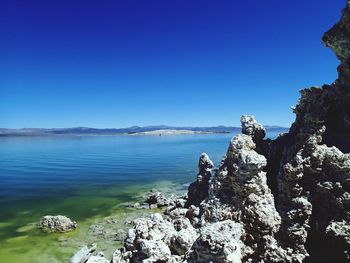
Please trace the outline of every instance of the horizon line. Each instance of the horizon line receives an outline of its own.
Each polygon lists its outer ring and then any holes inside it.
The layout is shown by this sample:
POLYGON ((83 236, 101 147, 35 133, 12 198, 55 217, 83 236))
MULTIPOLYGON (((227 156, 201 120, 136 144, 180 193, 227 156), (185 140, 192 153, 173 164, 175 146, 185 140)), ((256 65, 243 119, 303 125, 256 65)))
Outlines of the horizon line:
MULTIPOLYGON (((160 127, 173 128, 207 128, 212 127, 237 128, 241 128, 241 126, 229 125, 215 125, 203 126, 199 126, 183 125, 185 126, 169 125, 160 124, 158 125, 147 125, 141 126, 137 125, 133 125, 125 127, 101 127, 99 128, 91 126, 80 126, 60 127, 26 127, 16 128, 0 127, 0 129, 9 129, 13 130, 28 129, 85 129, 119 129, 140 128, 160 127)), ((270 127, 287 128, 291 128, 289 127, 283 126, 276 124, 262 124, 263 127, 270 127)))

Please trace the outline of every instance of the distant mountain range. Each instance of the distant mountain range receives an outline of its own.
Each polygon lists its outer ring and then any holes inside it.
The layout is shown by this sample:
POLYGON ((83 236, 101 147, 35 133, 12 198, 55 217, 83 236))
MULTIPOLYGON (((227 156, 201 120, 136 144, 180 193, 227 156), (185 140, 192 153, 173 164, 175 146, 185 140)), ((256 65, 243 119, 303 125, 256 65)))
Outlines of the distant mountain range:
MULTIPOLYGON (((0 136, 34 136, 57 135, 110 135, 131 134, 135 134, 160 130, 165 130, 182 131, 186 130, 201 133, 238 133, 241 131, 241 127, 225 126, 203 127, 178 127, 162 125, 155 125, 151 126, 146 126, 142 127, 138 126, 134 126, 126 128, 105 128, 101 129, 97 128, 82 127, 66 128, 30 128, 14 129, 0 128, 0 136)), ((267 131, 274 132, 287 132, 288 128, 277 126, 271 126, 267 125, 263 127, 266 127, 267 131)))

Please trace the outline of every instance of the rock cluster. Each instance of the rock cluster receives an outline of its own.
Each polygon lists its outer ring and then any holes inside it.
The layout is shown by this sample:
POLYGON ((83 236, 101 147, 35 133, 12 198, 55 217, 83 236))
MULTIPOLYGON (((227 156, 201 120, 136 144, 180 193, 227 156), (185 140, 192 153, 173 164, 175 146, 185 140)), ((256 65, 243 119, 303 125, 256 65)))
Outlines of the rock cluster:
MULTIPOLYGON (((164 214, 155 214, 149 217, 135 220, 125 239, 123 247, 114 252, 112 263, 163 262, 210 262, 223 263, 256 262, 350 262, 350 69, 350 0, 348 0, 340 21, 323 36, 324 45, 332 48, 341 64, 338 68, 339 77, 333 84, 302 90, 300 101, 294 110, 296 119, 289 132, 280 136, 273 140, 265 139, 265 129, 252 116, 244 115, 241 119, 243 133, 232 138, 225 157, 213 174, 214 165, 207 154, 201 154, 199 161, 199 172, 196 181, 190 185, 187 196, 178 198, 166 204, 164 214)), ((157 193, 149 202, 162 203, 162 199, 157 193)))
POLYGON ((74 230, 77 226, 77 223, 69 218, 65 216, 60 215, 54 216, 49 215, 42 217, 39 223, 39 228, 40 228, 45 232, 66 232, 74 230))
POLYGON ((143 202, 127 203, 127 207, 131 208, 142 209, 151 209, 162 208, 166 207, 170 205, 173 205, 176 200, 175 195, 173 194, 166 194, 162 192, 155 189, 151 189, 148 193, 147 195, 142 195, 141 197, 143 200, 143 202))
POLYGON ((151 208, 160 208, 168 206, 173 202, 174 202, 174 196, 168 197, 163 193, 158 191, 152 191, 148 196, 146 200, 146 202, 149 206, 151 208))
POLYGON ((214 177, 210 174, 214 166, 207 154, 201 154, 199 161, 199 170, 197 181, 190 186, 187 200, 180 198, 172 205, 168 206, 163 216, 159 214, 153 215, 149 218, 134 220, 134 228, 129 230, 123 248, 114 253, 113 262, 227 262, 236 262, 256 260, 263 260, 268 261, 273 258, 277 262, 287 256, 288 252, 281 248, 276 250, 278 242, 275 236, 279 229, 281 220, 274 205, 274 198, 267 185, 266 174, 263 170, 266 164, 266 158, 254 151, 255 145, 250 135, 238 135, 231 140, 226 157, 222 162, 214 177))

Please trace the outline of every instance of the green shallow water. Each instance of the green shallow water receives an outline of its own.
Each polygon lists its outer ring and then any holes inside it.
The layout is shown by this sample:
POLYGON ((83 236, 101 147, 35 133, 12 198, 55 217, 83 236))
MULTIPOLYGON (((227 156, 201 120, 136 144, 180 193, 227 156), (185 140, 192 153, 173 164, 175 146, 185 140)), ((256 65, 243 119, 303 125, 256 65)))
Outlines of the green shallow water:
MULTIPOLYGON (((126 202, 131 202, 142 201, 141 196, 154 187, 159 190, 166 192, 184 190, 181 185, 163 181, 148 185, 142 185, 138 184, 126 187, 103 187, 103 191, 99 188, 90 188, 82 190, 75 195, 68 198, 62 198, 55 201, 49 200, 50 201, 42 200, 32 206, 28 205, 27 209, 16 214, 11 220, 0 222, 0 231, 1 235, 0 248, 0 262, 21 262, 36 263, 59 262, 68 262, 69 258, 81 247, 87 244, 96 243, 99 251, 103 251, 106 256, 110 257, 115 249, 122 244, 118 241, 108 241, 92 235, 89 231, 89 227, 94 224, 102 223, 109 219, 115 219, 119 222, 111 226, 116 232, 120 229, 128 230, 126 221, 130 219, 148 215, 150 213, 159 212, 159 210, 139 209, 131 209, 126 206, 126 202), (44 233, 35 226, 43 214, 43 210, 47 214, 63 214, 75 220, 78 224, 78 228, 72 232, 62 233, 44 233)), ((14 211, 19 208, 13 207, 14 211)))

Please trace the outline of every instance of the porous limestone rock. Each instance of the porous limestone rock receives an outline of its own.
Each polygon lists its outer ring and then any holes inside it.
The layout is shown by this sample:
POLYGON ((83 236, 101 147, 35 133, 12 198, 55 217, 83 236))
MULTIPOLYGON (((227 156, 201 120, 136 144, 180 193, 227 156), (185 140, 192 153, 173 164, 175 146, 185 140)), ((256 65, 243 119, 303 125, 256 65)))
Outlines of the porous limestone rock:
POLYGON ((266 135, 266 131, 264 127, 256 121, 255 116, 249 115, 243 115, 241 118, 242 133, 247 135, 251 136, 254 142, 258 142, 262 140, 265 136, 266 135))
POLYGON ((43 217, 42 217, 39 223, 39 227, 44 231, 47 232, 66 232, 74 230, 77 226, 77 223, 66 216, 58 215, 54 216, 48 215, 43 217))
POLYGON ((331 257, 336 258, 342 261, 346 262, 346 261, 350 262, 350 224, 344 221, 333 221, 327 226, 326 231, 326 237, 331 247, 330 252, 332 253, 331 257))
POLYGON ((157 192, 151 192, 146 200, 146 204, 147 203, 150 205, 155 205, 159 208, 169 206, 173 201, 174 203, 174 198, 172 197, 167 197, 161 192, 155 191, 157 192))
POLYGON ((186 207, 189 207, 191 205, 196 205, 198 206, 204 199, 208 197, 209 183, 209 181, 211 177, 211 172, 214 167, 214 165, 207 154, 205 153, 204 153, 200 156, 198 165, 199 171, 197 177, 197 181, 190 184, 188 191, 188 198, 186 203, 186 207))
MULTIPOLYGON (((266 158, 254 151, 255 145, 250 135, 237 135, 231 140, 226 157, 221 164, 215 176, 211 178, 212 163, 206 154, 201 155, 199 163, 199 171, 200 179, 205 178, 208 185, 206 195, 202 201, 186 207, 182 207, 183 202, 176 202, 167 208, 164 216, 156 214, 149 218, 135 220, 133 229, 129 230, 123 249, 115 252, 114 262, 137 262, 141 260, 148 262, 164 261, 165 257, 172 262, 240 262, 246 258, 257 260, 263 260, 273 256, 279 259, 274 249, 271 253, 258 254, 256 249, 260 247, 266 251, 269 243, 278 244, 274 236, 279 228, 280 218, 275 208, 272 194, 267 185, 266 176, 263 169, 266 164, 266 158)), ((281 253, 285 252, 281 248, 281 253)))
POLYGON ((236 263, 241 262, 242 257, 241 252, 243 244, 240 240, 243 230, 240 224, 234 222, 230 220, 229 220, 208 224, 201 229, 200 235, 193 245, 193 250, 188 257, 188 262, 206 262, 229 263, 236 263))
POLYGON ((113 256, 113 262, 138 262, 142 260, 142 262, 169 262, 165 260, 172 260, 172 262, 181 262, 182 259, 186 252, 190 250, 194 242, 199 235, 188 218, 184 217, 184 213, 181 217, 172 216, 164 217, 159 214, 154 214, 147 218, 143 218, 137 219, 133 222, 134 228, 129 230, 123 248, 115 252, 113 256))
POLYGON ((181 256, 187 253, 191 248, 198 235, 197 231, 194 229, 190 222, 187 218, 175 220, 173 222, 174 225, 178 231, 171 239, 171 242, 170 247, 172 251, 175 255, 177 255, 181 256), (185 221, 186 219, 189 221, 187 222, 185 221), (185 224, 184 221, 186 222, 185 224))
POLYGON ((266 157, 268 165, 266 169, 271 187, 274 191, 278 211, 282 219, 279 235, 281 245, 293 250, 293 255, 299 261, 306 257, 307 262, 332 262, 336 257, 338 262, 349 262, 346 241, 342 240, 340 232, 345 232, 350 223, 350 208, 349 204, 350 190, 349 186, 350 140, 350 69, 350 1, 348 0, 342 16, 341 20, 326 33, 323 38, 325 45, 332 48, 340 62, 338 69, 338 78, 333 84, 302 90, 299 102, 295 109, 296 119, 288 133, 274 140, 264 140, 258 143, 257 151, 266 157), (343 227, 337 227, 340 223, 343 227))

